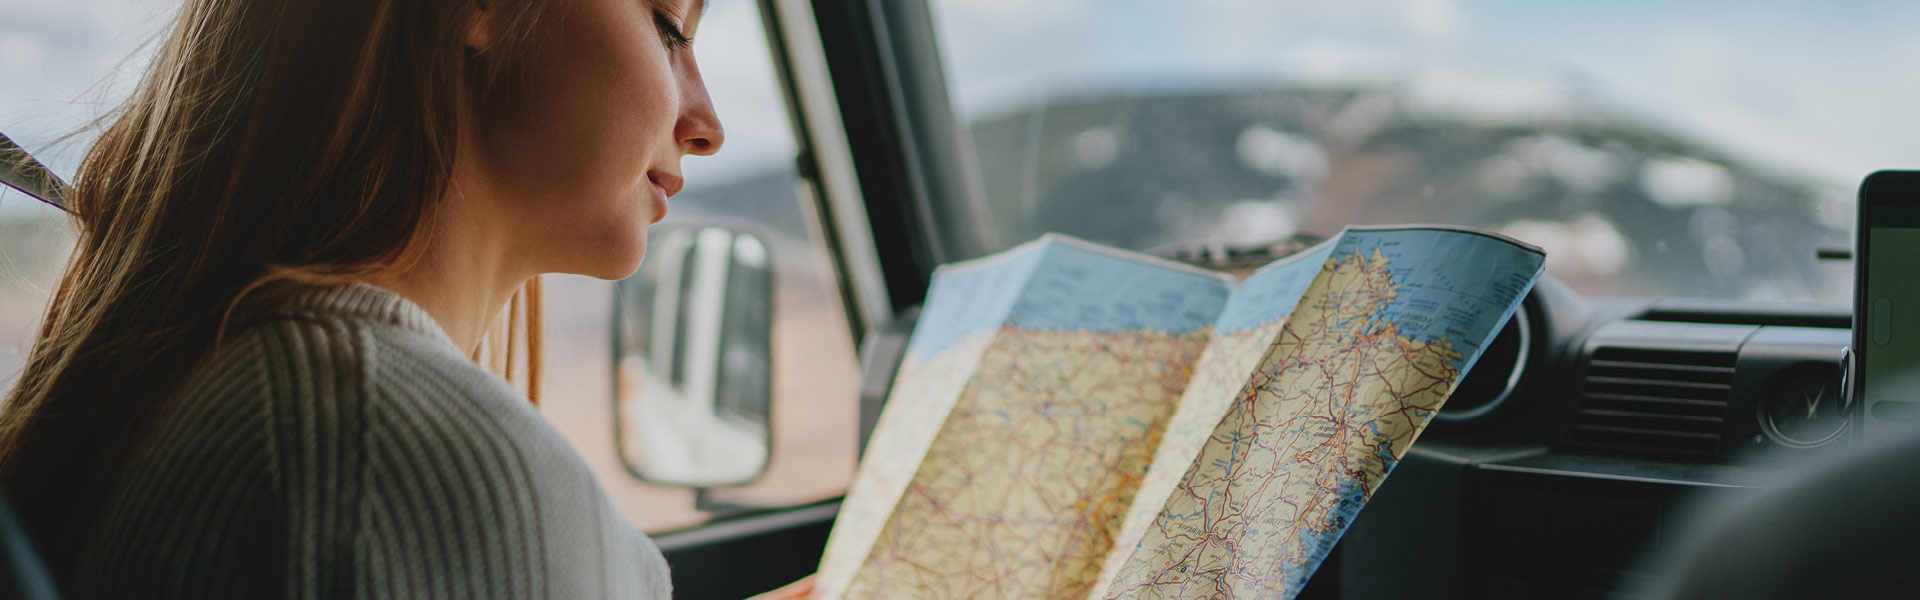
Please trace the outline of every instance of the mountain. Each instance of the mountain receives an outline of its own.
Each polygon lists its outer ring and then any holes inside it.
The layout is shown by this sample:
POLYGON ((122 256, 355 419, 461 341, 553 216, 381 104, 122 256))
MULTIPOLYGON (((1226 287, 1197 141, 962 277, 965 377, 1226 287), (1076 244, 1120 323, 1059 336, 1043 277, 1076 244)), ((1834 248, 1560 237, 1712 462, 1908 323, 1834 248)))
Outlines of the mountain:
POLYGON ((1830 288, 1845 287, 1849 271, 1814 260, 1817 246, 1848 244, 1848 230, 1832 223, 1832 190, 1752 166, 1634 118, 1585 109, 1560 119, 1455 114, 1420 107, 1395 90, 1270 87, 1202 93, 1130 93, 1071 99, 981 120, 969 128, 989 215, 1012 242, 1053 230, 1134 249, 1198 243, 1259 244, 1301 233, 1329 235, 1350 224, 1418 222, 1460 224, 1504 230, 1549 247, 1555 273, 1588 293, 1726 298, 1839 299, 1830 288))

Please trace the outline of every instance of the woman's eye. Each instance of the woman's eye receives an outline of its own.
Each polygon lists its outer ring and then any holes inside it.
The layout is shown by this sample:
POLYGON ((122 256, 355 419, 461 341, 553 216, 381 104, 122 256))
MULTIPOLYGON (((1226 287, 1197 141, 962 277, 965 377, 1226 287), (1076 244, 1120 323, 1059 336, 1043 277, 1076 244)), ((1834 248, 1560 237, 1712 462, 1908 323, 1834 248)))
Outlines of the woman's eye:
POLYGON ((660 32, 664 44, 670 50, 676 50, 688 48, 692 43, 692 39, 686 36, 679 27, 663 13, 655 12, 654 17, 655 23, 660 32))

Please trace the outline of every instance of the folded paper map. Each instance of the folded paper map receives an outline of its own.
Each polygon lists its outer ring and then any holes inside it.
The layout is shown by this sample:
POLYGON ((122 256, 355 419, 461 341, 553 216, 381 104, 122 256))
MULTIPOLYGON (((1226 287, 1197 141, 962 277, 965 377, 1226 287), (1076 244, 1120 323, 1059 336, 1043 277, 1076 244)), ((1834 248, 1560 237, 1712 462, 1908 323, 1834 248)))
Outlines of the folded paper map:
POLYGON ((815 587, 820 598, 1291 598, 1297 593, 1543 272, 1542 250, 1499 235, 1459 227, 1352 227, 1329 241, 1263 267, 1239 283, 1226 275, 1054 235, 990 256, 937 270, 899 373, 832 533, 815 587))

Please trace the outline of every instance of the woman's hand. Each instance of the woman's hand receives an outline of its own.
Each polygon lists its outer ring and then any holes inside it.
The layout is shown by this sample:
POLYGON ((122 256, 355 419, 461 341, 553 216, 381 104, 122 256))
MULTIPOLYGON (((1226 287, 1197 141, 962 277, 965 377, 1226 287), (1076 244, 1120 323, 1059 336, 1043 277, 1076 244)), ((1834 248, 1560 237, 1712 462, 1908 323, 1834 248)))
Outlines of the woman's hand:
POLYGON ((748 600, 803 600, 811 596, 813 592, 815 576, 810 575, 798 581, 778 589, 751 598, 748 600))

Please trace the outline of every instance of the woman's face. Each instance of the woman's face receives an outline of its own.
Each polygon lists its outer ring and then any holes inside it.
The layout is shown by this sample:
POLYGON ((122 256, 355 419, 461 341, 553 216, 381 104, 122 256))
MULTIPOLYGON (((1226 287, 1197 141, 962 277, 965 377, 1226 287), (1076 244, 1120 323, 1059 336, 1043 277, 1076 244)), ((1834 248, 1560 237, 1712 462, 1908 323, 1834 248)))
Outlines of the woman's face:
POLYGON ((473 113, 477 177, 487 190, 480 204, 489 229, 508 242, 511 260, 528 273, 565 272, 611 279, 627 277, 638 267, 646 246, 646 227, 665 216, 669 198, 683 186, 679 159, 686 154, 713 155, 724 138, 688 42, 695 33, 706 0, 527 0, 542 3, 522 51, 526 52, 525 68, 502 101, 482 103, 473 113))

